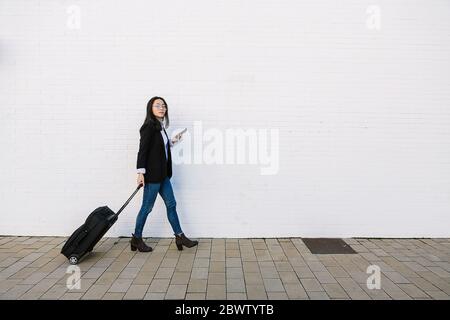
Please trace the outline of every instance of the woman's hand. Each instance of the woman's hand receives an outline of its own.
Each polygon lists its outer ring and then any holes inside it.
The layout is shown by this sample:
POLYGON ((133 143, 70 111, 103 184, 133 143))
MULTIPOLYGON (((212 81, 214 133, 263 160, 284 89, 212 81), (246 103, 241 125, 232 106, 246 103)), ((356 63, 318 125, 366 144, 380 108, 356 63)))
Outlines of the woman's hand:
POLYGON ((142 173, 138 173, 137 182, 138 185, 141 185, 142 183, 142 186, 145 186, 144 175, 142 173))
POLYGON ((182 134, 180 133, 176 135, 171 139, 171 141, 173 145, 179 142, 180 140, 181 142, 182 134))

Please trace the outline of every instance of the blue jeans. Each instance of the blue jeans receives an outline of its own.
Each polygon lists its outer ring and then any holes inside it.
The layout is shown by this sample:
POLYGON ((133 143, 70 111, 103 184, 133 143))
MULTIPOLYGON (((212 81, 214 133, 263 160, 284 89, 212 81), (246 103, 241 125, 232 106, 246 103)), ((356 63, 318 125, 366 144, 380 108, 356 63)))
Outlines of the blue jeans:
POLYGON ((148 215, 152 209, 158 193, 158 191, 164 201, 167 211, 167 216, 173 230, 174 234, 179 234, 183 232, 181 228, 176 210, 176 202, 170 180, 167 176, 161 183, 146 183, 144 187, 143 200, 141 208, 137 216, 136 220, 135 233, 134 232, 135 237, 142 237, 142 232, 148 215))

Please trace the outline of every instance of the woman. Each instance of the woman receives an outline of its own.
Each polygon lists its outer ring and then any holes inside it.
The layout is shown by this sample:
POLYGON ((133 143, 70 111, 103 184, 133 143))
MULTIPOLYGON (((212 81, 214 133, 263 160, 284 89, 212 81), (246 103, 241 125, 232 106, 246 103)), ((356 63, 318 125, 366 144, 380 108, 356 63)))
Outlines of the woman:
POLYGON ((181 139, 180 135, 175 136, 174 140, 170 140, 165 130, 169 125, 168 106, 164 99, 160 97, 152 97, 147 105, 147 113, 146 118, 140 130, 140 143, 137 158, 137 168, 138 172, 137 183, 144 185, 144 192, 142 205, 136 219, 135 233, 132 234, 131 245, 131 251, 139 250, 141 252, 147 252, 152 251, 151 247, 146 245, 142 238, 142 232, 148 215, 152 209, 158 193, 160 194, 164 201, 167 211, 167 215, 175 236, 175 240, 178 250, 182 250, 183 246, 192 247, 198 244, 198 241, 192 241, 186 237, 181 229, 176 209, 176 202, 170 180, 172 173, 171 153, 170 148, 181 139))

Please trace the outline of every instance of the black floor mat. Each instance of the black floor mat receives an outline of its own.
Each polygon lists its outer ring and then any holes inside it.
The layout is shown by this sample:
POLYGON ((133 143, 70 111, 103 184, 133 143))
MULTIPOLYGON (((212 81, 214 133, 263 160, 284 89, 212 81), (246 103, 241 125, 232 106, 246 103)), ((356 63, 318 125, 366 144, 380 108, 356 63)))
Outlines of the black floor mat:
POLYGON ((303 238, 302 240, 311 252, 313 254, 356 254, 357 252, 353 250, 350 246, 341 239, 323 238, 303 238))

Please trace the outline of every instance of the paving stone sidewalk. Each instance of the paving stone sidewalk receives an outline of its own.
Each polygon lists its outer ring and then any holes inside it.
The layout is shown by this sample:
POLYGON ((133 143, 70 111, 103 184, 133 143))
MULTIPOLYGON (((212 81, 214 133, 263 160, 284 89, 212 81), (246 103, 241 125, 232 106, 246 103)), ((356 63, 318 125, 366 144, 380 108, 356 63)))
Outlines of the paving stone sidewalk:
POLYGON ((246 239, 200 238, 198 246, 178 251, 173 238, 147 238, 146 242, 155 249, 150 253, 131 252, 128 238, 103 238, 91 254, 78 265, 81 279, 73 288, 68 288, 67 282, 75 276, 66 258, 59 253, 66 237, 26 237, 0 236, 0 299, 192 299, 226 299, 230 300, 285 299, 450 299, 450 239, 344 239, 358 254, 313 255, 300 238, 258 238, 246 239), (377 265, 381 271, 381 289, 371 289, 367 288, 367 280, 371 273, 367 273, 367 267, 377 265))

